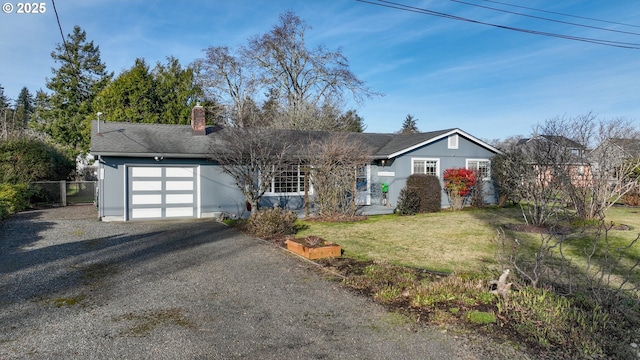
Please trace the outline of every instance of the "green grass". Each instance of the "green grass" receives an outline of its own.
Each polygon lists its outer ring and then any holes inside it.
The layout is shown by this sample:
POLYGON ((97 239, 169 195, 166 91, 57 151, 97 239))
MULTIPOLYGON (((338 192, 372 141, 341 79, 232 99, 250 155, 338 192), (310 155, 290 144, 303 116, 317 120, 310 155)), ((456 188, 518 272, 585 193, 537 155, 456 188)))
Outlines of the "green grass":
MULTIPOLYGON (((376 260, 364 268, 361 274, 352 274, 344 280, 346 285, 361 293, 368 294, 376 301, 392 309, 411 308, 410 315, 434 325, 466 325, 475 332, 479 331, 525 345, 531 353, 543 353, 552 358, 628 358, 633 355, 629 344, 636 341, 640 306, 636 292, 625 292, 621 302, 611 308, 603 295, 610 294, 608 286, 619 284, 629 269, 640 260, 640 243, 628 247, 637 237, 640 230, 640 210, 632 208, 613 208, 608 211, 606 222, 627 225, 631 230, 612 229, 599 237, 593 222, 586 228, 574 227, 563 240, 562 254, 570 260, 574 275, 584 271, 589 260, 585 253, 596 242, 596 254, 591 261, 593 268, 614 263, 603 259, 603 255, 615 253, 616 249, 625 248, 621 269, 616 267, 603 287, 582 288, 571 296, 560 295, 547 288, 533 288, 518 280, 517 271, 506 263, 514 271, 508 281, 515 281, 517 291, 511 291, 506 298, 498 298, 489 291, 489 280, 497 278, 501 271, 498 256, 502 243, 496 229, 503 228, 506 239, 518 239, 519 251, 530 261, 546 235, 505 229, 506 224, 524 224, 520 208, 503 208, 472 209, 455 212, 447 211, 403 217, 395 215, 372 216, 361 222, 330 222, 300 221, 301 236, 315 235, 342 245, 346 257, 364 260, 376 260), (422 273, 394 264, 457 273, 452 276, 430 276, 423 278, 422 273)), ((640 280, 640 269, 634 268, 630 282, 637 285, 640 280)))
MULTIPOLYGON (((339 244, 343 247, 345 256, 363 260, 375 260, 386 261, 392 264, 423 268, 438 271, 461 273, 483 272, 497 267, 497 229, 505 224, 524 223, 519 207, 475 209, 454 212, 447 211, 409 216, 386 215, 370 216, 368 220, 357 222, 330 222, 300 221, 303 229, 297 236, 315 235, 339 244)), ((608 211, 607 221, 631 226, 631 230, 610 230, 609 239, 613 246, 621 246, 627 244, 635 238, 640 230, 640 210, 633 208, 613 208, 608 211)), ((590 236, 574 236, 568 240, 564 249, 574 262, 585 264, 584 252, 590 245, 590 236)), ((533 252, 539 246, 540 234, 518 232, 505 230, 506 235, 517 239, 533 252)), ((632 259, 640 258, 640 245, 629 251, 628 256, 632 259)))

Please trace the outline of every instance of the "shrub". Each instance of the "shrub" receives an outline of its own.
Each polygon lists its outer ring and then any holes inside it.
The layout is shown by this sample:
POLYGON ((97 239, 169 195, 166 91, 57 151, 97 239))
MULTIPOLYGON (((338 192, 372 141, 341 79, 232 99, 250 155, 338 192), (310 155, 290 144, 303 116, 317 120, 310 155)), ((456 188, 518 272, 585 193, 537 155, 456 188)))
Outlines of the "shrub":
POLYGON ((408 177, 407 182, 407 188, 415 189, 419 200, 419 205, 418 212, 437 212, 441 210, 441 193, 442 191, 439 178, 432 175, 418 174, 413 174, 408 177))
POLYGON ((41 180, 65 180, 69 175, 75 166, 74 162, 68 157, 53 146, 37 139, 21 138, 16 138, 4 141, 0 141, 0 183, 7 183, 14 184, 23 183, 41 180))
POLYGON ((621 201, 624 204, 628 206, 640 206, 640 191, 632 191, 622 196, 621 201))
POLYGON ((362 144, 345 134, 335 134, 322 141, 312 142, 309 151, 312 155, 309 161, 313 165, 310 169, 311 174, 310 178, 313 184, 315 194, 313 201, 317 207, 319 216, 325 218, 332 218, 336 219, 354 217, 359 209, 356 202, 358 184, 354 183, 354 171, 362 171, 369 160, 362 144))
POLYGON ((419 195, 417 190, 413 188, 409 188, 405 186, 401 190, 399 194, 397 206, 395 210, 396 213, 402 216, 410 215, 414 215, 419 212, 420 204, 420 200, 419 195))
POLYGON ((285 210, 279 207, 276 207, 265 210, 260 210, 252 214, 247 225, 247 230, 254 235, 263 238, 269 238, 293 234, 296 232, 295 221, 297 220, 297 216, 294 211, 285 210))
POLYGON ((28 201, 30 194, 27 185, 23 184, 14 185, 6 184, 0 184, 0 219, 5 218, 12 214, 22 211, 27 208, 29 204, 28 201))
POLYGON ((478 208, 482 208, 485 206, 484 199, 485 198, 484 183, 481 177, 476 177, 476 181, 474 185, 471 197, 471 206, 478 208))
POLYGON ((476 175, 474 171, 466 168, 451 168, 445 170, 443 174, 444 184, 444 189, 447 194, 452 209, 459 210, 463 208, 467 199, 470 195, 476 182, 476 175))

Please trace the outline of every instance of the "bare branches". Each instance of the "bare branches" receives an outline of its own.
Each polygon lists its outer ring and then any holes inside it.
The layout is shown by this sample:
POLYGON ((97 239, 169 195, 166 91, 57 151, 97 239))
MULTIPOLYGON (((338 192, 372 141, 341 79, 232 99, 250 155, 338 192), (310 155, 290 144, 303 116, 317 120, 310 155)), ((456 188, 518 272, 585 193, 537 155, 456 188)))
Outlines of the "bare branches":
POLYGON ((353 216, 357 213, 356 198, 358 189, 356 184, 357 172, 361 170, 369 160, 363 146, 346 134, 334 133, 332 136, 322 141, 313 142, 310 147, 309 158, 312 173, 312 182, 315 193, 315 201, 318 207, 320 216, 328 217, 353 216))
POLYGON ((206 57, 197 61, 201 81, 217 98, 228 106, 231 122, 238 126, 248 126, 243 117, 256 115, 245 105, 251 100, 255 105, 260 102, 256 94, 267 94, 268 98, 262 104, 271 111, 277 110, 281 116, 274 116, 274 127, 293 129, 329 129, 324 121, 334 122, 341 114, 329 114, 325 111, 327 107, 341 109, 348 96, 358 102, 375 95, 381 95, 370 90, 350 71, 347 60, 340 49, 331 51, 322 46, 310 49, 305 42, 305 34, 309 26, 293 12, 286 12, 280 16, 280 22, 268 32, 250 39, 247 46, 239 49, 234 55, 227 47, 211 47, 206 50, 206 57))
POLYGON ((276 134, 267 129, 227 128, 219 130, 211 145, 211 153, 215 155, 213 160, 219 162, 222 170, 233 178, 236 185, 244 195, 246 200, 251 206, 251 211, 256 212, 261 199, 267 191, 276 175, 290 160, 289 150, 292 143, 284 133, 276 134))
POLYGON ((196 60, 194 67, 198 70, 198 77, 204 88, 209 90, 209 94, 226 106, 228 122, 241 128, 251 121, 251 117, 258 117, 257 111, 252 111, 251 103, 257 91, 257 81, 249 65, 241 55, 231 53, 228 47, 211 47, 205 50, 205 58, 196 60))
POLYGON ((574 118, 560 117, 547 120, 542 126, 537 127, 531 138, 520 140, 517 145, 506 151, 506 155, 498 158, 493 169, 500 190, 514 198, 523 200, 528 213, 527 221, 537 225, 546 224, 556 213, 567 210, 565 206, 571 204, 577 216, 583 219, 601 219, 609 208, 624 195, 637 188, 640 177, 640 149, 636 130, 629 121, 622 119, 598 120, 594 114, 589 113, 574 118), (635 154, 629 153, 628 148, 634 148, 635 154))

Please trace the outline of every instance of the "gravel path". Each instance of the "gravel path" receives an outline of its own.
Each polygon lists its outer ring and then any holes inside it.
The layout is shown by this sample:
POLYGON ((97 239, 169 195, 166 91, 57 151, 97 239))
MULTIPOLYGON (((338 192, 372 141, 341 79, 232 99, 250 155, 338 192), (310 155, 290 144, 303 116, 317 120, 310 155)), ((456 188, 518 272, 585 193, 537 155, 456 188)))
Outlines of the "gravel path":
POLYGON ((419 327, 364 298, 353 294, 308 268, 309 264, 284 250, 246 236, 213 221, 103 223, 96 220, 95 209, 89 205, 25 212, 0 223, 0 359, 58 359, 63 358, 122 359, 483 359, 467 342, 435 329, 419 327))

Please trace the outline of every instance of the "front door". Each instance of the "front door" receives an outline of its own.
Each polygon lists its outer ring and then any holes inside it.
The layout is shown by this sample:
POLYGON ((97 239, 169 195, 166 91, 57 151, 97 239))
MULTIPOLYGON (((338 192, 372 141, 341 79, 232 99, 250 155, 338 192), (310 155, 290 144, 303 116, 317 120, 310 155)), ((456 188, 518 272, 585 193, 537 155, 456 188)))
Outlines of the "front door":
POLYGON ((356 205, 370 205, 371 203, 370 173, 370 165, 364 165, 366 166, 359 167, 356 174, 356 189, 357 193, 356 198, 356 205))

